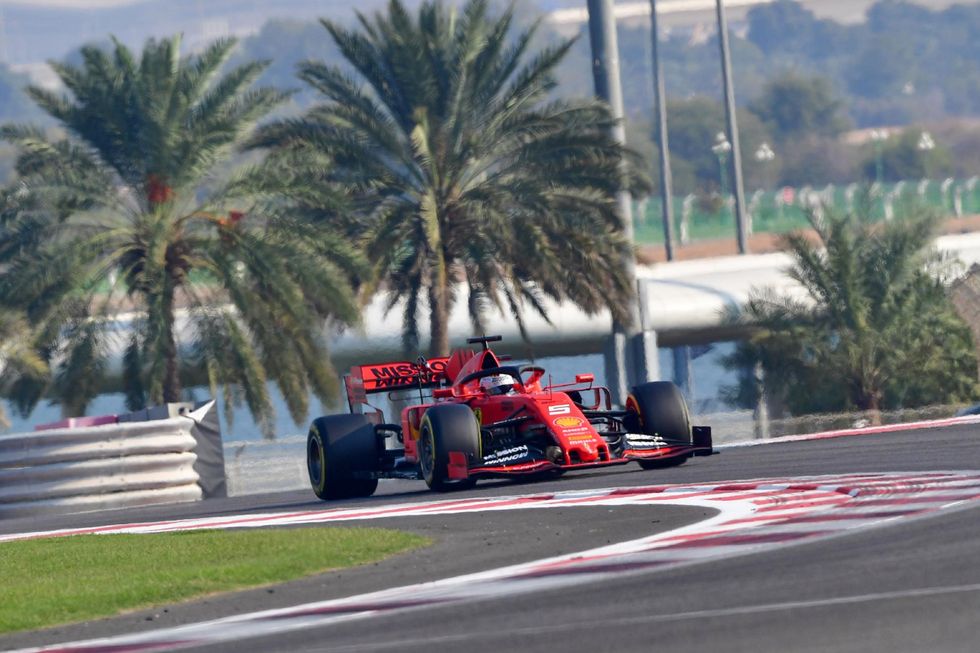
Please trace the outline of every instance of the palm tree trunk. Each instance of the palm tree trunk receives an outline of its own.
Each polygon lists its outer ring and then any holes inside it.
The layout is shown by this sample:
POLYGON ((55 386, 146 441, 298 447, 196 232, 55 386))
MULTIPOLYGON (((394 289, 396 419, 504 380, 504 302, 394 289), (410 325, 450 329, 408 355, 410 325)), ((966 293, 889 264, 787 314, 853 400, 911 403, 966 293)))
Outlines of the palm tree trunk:
POLYGON ((177 347, 175 335, 175 295, 173 287, 168 283, 165 291, 164 306, 165 333, 164 338, 164 370, 163 399, 165 403, 180 402, 181 388, 178 373, 178 364, 177 347))
POLYGON ((872 425, 881 425, 881 391, 873 385, 860 384, 853 399, 855 405, 860 411, 868 413, 867 417, 872 425))
POLYGON ((881 416, 880 393, 875 389, 869 393, 867 409, 870 413, 868 418, 872 425, 876 426, 882 424, 881 416))
POLYGON ((448 327, 449 307, 448 284, 444 265, 441 270, 437 269, 433 272, 429 290, 430 318, 430 343, 429 354, 433 357, 444 357, 449 355, 449 340, 448 327))

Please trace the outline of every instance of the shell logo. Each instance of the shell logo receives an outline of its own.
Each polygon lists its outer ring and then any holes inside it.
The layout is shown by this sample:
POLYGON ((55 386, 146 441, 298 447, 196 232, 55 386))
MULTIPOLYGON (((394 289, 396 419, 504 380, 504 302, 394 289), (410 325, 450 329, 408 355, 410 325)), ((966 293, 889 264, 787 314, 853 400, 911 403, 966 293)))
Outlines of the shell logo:
POLYGON ((563 428, 569 428, 581 426, 583 425, 583 420, 577 417, 567 416, 565 417, 561 417, 554 420, 554 424, 563 428))

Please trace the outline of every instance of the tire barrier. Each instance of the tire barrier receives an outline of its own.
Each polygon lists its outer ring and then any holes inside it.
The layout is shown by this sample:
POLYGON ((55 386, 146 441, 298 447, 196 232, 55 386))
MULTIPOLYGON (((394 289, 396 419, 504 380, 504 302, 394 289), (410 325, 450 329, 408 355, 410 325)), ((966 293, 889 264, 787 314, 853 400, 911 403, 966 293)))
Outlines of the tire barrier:
POLYGON ((0 436, 0 519, 200 500, 206 496, 225 496, 224 467, 214 401, 210 401, 193 411, 182 405, 171 405, 139 414, 120 417, 119 422, 78 428, 55 428, 20 434, 0 436), (153 418, 176 412, 174 417, 153 418), (213 452, 215 447, 220 454, 216 460, 213 452))

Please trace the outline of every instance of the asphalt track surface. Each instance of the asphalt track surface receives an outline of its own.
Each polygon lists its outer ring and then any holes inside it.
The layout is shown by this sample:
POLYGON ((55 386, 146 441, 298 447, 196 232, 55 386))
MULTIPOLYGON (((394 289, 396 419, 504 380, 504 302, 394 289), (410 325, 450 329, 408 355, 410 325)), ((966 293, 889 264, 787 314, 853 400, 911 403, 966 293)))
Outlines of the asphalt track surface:
MULTIPOLYGON (((822 539, 686 566, 644 572, 552 590, 393 613, 326 626, 207 646, 208 651, 455 651, 746 651, 959 651, 980 652, 980 501, 962 507, 822 539)), ((437 543, 423 551, 362 568, 326 574, 282 585, 131 613, 110 619, 0 637, 0 649, 6 650, 129 633, 424 582, 582 550, 678 528, 711 517, 709 510, 688 506, 635 506, 534 510, 371 520, 367 525, 400 528, 432 537, 437 543)), ((594 472, 570 474, 559 480, 532 484, 482 483, 472 491, 450 495, 453 499, 670 483, 693 484, 760 478, 877 472, 980 471, 980 424, 732 449, 670 470, 643 471, 632 465, 594 472)), ((187 517, 323 508, 308 492, 242 497, 190 505, 0 523, 0 534, 187 517)), ((343 502, 344 507, 423 501, 433 497, 420 482, 386 482, 370 500, 343 502)))

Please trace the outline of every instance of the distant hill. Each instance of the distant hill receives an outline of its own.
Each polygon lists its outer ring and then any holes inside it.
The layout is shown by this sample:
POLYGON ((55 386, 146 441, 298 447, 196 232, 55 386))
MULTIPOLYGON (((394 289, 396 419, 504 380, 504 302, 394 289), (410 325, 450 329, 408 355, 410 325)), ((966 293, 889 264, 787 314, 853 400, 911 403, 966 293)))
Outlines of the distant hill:
MULTIPOLYGON (((353 17, 353 9, 371 11, 383 6, 388 0, 276 0, 272 2, 261 0, 134 0, 128 3, 87 9, 68 8, 56 5, 60 0, 0 0, 0 62, 20 67, 53 59, 61 59, 84 43, 106 41, 111 34, 133 47, 140 46, 149 37, 183 33, 187 45, 193 47, 222 36, 243 36, 257 33, 267 21, 275 19, 308 20, 324 16, 340 20, 353 17)), ((847 22, 860 15, 875 0, 801 0, 803 4, 819 16, 847 22)), ((543 14, 562 9, 583 9, 586 0, 516 0, 522 14, 543 14)), ((676 12, 678 7, 711 6, 711 0, 659 0, 662 11, 676 12)), ((748 4, 743 0, 734 4, 730 18, 736 23, 744 16, 748 4)), ((954 0, 916 0, 915 4, 940 9, 952 4, 954 0)), ((693 14, 686 19, 700 21, 711 13, 702 7, 696 11, 679 12, 693 14)), ((621 0, 617 6, 637 4, 637 0, 621 0)), ((979 0, 956 0, 961 4, 976 4, 979 0)), ((405 0, 406 5, 415 6, 420 0, 405 0)), ((84 4, 84 0, 70 0, 73 5, 84 4)), ((761 5, 769 0, 755 0, 761 5)), ((507 0, 495 0, 501 5, 507 0)))
MULTIPOLYGON (((111 34, 129 45, 138 47, 149 37, 183 33, 186 43, 192 47, 221 36, 251 34, 257 32, 265 22, 272 18, 311 19, 326 15, 336 18, 353 16, 349 0, 279 0, 272 2, 257 0, 146 0, 124 6, 88 9, 54 8, 42 5, 0 4, 0 59, 15 66, 62 58, 85 43, 106 41, 111 34)), ((384 5, 385 0, 358 0, 357 8, 369 11, 384 5)))

